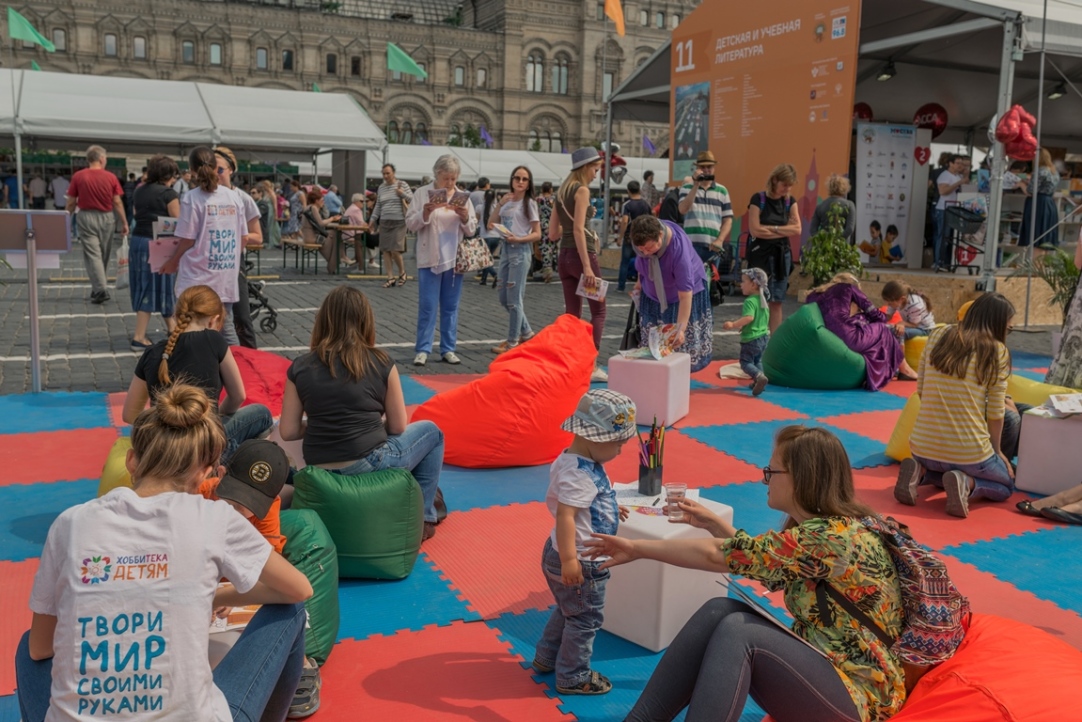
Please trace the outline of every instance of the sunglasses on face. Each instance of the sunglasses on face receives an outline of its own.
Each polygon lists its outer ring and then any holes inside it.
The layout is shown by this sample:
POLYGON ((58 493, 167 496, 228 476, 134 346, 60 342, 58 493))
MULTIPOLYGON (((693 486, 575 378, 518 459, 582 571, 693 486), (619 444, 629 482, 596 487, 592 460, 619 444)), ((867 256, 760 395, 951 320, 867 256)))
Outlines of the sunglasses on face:
POLYGON ((765 484, 769 484, 771 480, 773 475, 779 474, 783 474, 788 473, 787 470, 773 469, 769 467, 765 467, 761 469, 763 476, 763 481, 765 484))
POLYGON ((513 181, 522 182, 529 182, 530 178, 529 177, 519 176, 513 176, 512 179, 513 181))

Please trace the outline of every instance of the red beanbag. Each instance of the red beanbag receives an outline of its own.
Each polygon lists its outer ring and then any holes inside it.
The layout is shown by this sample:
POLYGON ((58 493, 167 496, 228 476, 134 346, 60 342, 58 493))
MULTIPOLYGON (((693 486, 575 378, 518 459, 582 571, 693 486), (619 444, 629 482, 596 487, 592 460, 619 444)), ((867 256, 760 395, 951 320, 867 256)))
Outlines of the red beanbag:
POLYGON ((490 365, 488 374, 459 388, 436 395, 416 409, 411 420, 430 420, 438 425, 445 437, 445 462, 471 468, 492 468, 549 464, 571 443, 572 435, 560 429, 560 424, 574 412, 580 399, 588 389, 596 355, 589 323, 565 314, 529 341, 500 356, 490 365))
POLYGON ((244 405, 259 404, 266 406, 274 417, 280 416, 287 372, 292 362, 288 359, 275 353, 250 349, 239 346, 231 346, 230 350, 239 368, 245 388, 246 398, 244 405))

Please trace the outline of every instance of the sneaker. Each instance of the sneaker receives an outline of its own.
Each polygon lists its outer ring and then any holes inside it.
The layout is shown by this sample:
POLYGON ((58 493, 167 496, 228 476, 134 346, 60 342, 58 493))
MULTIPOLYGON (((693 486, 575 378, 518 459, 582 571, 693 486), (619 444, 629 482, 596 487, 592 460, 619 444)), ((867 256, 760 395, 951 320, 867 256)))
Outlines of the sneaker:
POLYGON ((525 334, 520 336, 519 341, 520 344, 528 341, 533 338, 537 334, 534 332, 530 332, 529 334, 525 334))
POLYGON ((435 535, 436 532, 437 522, 431 522, 425 521, 423 524, 423 529, 422 542, 431 538, 435 535))
POLYGON ((612 684, 606 677, 593 670, 589 679, 581 685, 570 688, 561 687, 557 683, 556 688, 557 693, 567 695, 598 695, 608 693, 612 688, 612 684))
POLYGON ((590 377, 591 383, 596 382, 607 382, 609 377, 606 371, 598 367, 599 368, 595 368, 590 377))
POLYGON ((150 342, 145 343, 137 341, 133 339, 130 344, 131 350, 138 353, 142 353, 154 344, 150 342))
POLYGON ((917 501, 917 491, 920 479, 920 466, 913 458, 907 458, 902 461, 894 491, 894 497, 900 503, 910 506, 915 506, 917 501))
POLYGON ((452 352, 447 352, 442 355, 443 361, 449 364, 453 365, 457 365, 462 363, 460 359, 455 352, 451 351, 452 352))
POLYGON ((320 706, 320 699, 321 677, 318 665, 313 658, 306 656, 300 679, 291 705, 287 714, 287 719, 304 719, 314 714, 320 706))
POLYGON ((416 354, 413 360, 413 366, 426 366, 428 354, 423 352, 416 354))
POLYGON ((768 383, 768 379, 763 373, 759 373, 755 379, 752 388, 752 395, 756 397, 762 394, 768 383))
POLYGON ((546 664, 535 657, 531 664, 532 668, 540 673, 545 674, 553 672, 555 668, 554 665, 546 664))
POLYGON ((491 349, 494 354, 500 355, 510 350, 516 346, 511 344, 506 341, 503 341, 497 346, 491 349))
POLYGON ((970 487, 971 477, 959 471, 950 471, 943 475, 944 488, 947 496, 946 514, 964 519, 968 517, 968 500, 970 493, 970 487))

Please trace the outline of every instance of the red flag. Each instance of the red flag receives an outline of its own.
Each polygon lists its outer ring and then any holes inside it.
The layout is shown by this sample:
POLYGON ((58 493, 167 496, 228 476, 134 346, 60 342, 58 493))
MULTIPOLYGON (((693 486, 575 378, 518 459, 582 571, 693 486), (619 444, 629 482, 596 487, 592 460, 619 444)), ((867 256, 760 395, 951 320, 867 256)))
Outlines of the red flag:
POLYGON ((604 9, 606 16, 614 22, 617 34, 622 37, 625 35, 624 14, 620 0, 605 0, 604 5, 604 9))

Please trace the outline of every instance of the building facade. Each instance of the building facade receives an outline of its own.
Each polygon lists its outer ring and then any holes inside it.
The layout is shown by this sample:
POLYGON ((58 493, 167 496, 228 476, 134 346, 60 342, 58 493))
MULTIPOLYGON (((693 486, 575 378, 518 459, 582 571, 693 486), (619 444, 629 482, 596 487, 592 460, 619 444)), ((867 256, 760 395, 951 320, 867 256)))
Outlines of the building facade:
MULTIPOLYGON (((189 81, 352 94, 393 143, 470 145, 483 125, 497 148, 559 152, 604 140, 605 96, 657 49, 700 0, 624 0, 626 36, 618 37, 599 0, 283 0, 34 0, 16 8, 56 45, 55 53, 16 40, 14 51, 16 68, 29 68, 33 59, 45 71, 189 81), (428 73, 427 80, 388 71, 385 43, 394 42, 428 73)), ((625 155, 643 155, 644 133, 662 153, 669 146, 667 126, 626 121, 615 123, 613 132, 625 155)))

